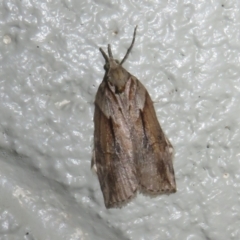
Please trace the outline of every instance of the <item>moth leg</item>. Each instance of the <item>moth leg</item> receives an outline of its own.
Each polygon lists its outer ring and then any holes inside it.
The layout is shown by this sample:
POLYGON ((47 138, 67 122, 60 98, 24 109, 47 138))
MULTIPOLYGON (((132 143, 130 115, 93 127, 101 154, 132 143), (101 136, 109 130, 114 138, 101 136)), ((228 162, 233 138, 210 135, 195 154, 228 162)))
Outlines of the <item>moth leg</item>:
POLYGON ((93 150, 92 155, 91 165, 91 169, 94 173, 98 173, 97 172, 96 157, 95 156, 95 150, 93 150))

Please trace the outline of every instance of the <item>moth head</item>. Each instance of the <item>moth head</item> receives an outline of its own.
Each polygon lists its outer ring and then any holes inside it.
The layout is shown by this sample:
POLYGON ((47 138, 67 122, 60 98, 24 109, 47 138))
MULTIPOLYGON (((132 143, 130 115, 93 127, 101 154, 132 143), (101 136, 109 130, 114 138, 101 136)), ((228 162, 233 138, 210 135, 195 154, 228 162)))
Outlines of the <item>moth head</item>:
POLYGON ((112 64, 111 64, 110 65, 110 60, 108 59, 109 60, 105 63, 104 68, 104 69, 107 73, 108 71, 111 67, 111 65, 113 66, 112 67, 115 65, 120 65, 120 63, 117 59, 113 59, 113 60, 112 64))
POLYGON ((137 26, 136 26, 134 31, 133 38, 132 42, 125 55, 121 62, 113 58, 113 57, 110 44, 108 44, 108 55, 104 52, 102 48, 99 48, 99 49, 103 56, 105 60, 105 63, 104 68, 106 72, 105 77, 108 82, 112 85, 115 86, 115 91, 116 93, 120 93, 124 91, 126 82, 127 82, 130 76, 130 75, 122 66, 122 65, 126 60, 132 48, 135 41, 137 26))

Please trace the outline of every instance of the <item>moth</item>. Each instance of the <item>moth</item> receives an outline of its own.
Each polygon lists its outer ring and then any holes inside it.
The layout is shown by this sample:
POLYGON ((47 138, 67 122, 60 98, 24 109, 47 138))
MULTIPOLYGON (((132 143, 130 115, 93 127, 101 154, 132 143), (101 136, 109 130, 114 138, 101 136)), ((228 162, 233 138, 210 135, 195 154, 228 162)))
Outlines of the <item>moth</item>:
POLYGON ((138 191, 149 196, 156 196, 164 193, 168 194, 176 192, 176 186, 172 159, 173 157, 173 147, 163 132, 158 121, 154 108, 153 103, 146 89, 138 79, 130 73, 122 66, 132 49, 135 41, 137 27, 135 27, 132 42, 121 62, 113 58, 113 56, 110 44, 108 44, 108 55, 104 52, 102 48, 99 49, 105 60, 105 74, 96 94, 94 118, 94 146, 91 166, 97 173, 103 195, 106 208, 120 208, 125 205, 135 197, 138 191))

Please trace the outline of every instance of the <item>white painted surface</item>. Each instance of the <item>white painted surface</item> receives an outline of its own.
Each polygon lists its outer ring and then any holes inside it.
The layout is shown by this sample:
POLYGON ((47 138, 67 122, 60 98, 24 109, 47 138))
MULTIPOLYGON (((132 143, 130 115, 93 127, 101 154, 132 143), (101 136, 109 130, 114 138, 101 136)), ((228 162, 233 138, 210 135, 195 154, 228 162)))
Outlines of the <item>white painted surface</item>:
POLYGON ((54 240, 97 239, 136 239, 153 240, 164 239, 213 240, 240 239, 239 224, 240 174, 239 170, 240 154, 239 146, 240 71, 240 4, 236 1, 130 1, 126 0, 116 1, 99 0, 95 1, 7 0, 0 2, 0 73, 0 239, 54 240), (135 25, 139 25, 134 48, 124 66, 146 86, 153 99, 161 125, 174 146, 175 156, 175 168, 178 192, 170 196, 161 196, 153 199, 140 195, 126 207, 120 210, 106 210, 97 178, 90 170, 93 128, 93 105, 95 94, 104 74, 103 67, 104 61, 97 47, 105 47, 111 42, 114 56, 121 59, 129 46, 135 25))

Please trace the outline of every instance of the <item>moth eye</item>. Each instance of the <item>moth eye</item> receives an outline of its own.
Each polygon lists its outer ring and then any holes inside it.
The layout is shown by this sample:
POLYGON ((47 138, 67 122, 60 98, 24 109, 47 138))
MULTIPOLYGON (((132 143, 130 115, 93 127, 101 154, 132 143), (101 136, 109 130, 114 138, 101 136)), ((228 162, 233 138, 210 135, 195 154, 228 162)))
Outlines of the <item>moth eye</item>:
POLYGON ((113 60, 118 64, 120 64, 120 62, 116 59, 113 60))
POLYGON ((108 70, 109 68, 109 64, 107 62, 104 66, 104 70, 108 70))

